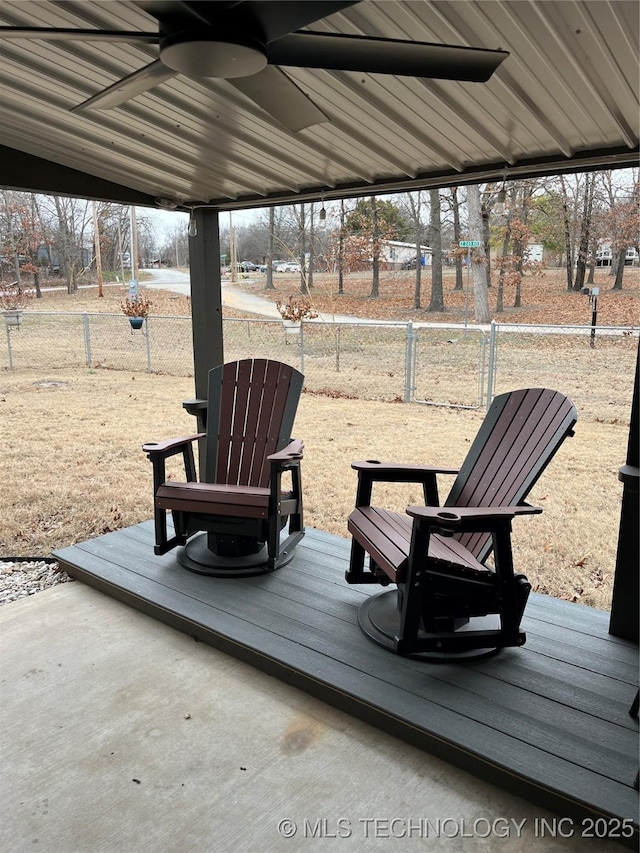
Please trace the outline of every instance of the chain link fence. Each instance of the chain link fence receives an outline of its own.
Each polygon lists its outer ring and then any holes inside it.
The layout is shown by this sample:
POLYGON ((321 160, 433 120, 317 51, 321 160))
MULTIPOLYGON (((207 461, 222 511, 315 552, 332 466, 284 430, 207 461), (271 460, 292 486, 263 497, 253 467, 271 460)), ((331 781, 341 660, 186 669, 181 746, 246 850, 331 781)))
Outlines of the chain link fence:
POLYGON ((625 327, 599 327, 594 341, 591 327, 569 326, 534 326, 498 324, 494 323, 491 330, 490 341, 488 395, 491 399, 497 394, 523 387, 542 386, 560 390, 574 401, 581 418, 612 423, 628 423, 629 419, 638 346, 638 332, 625 327))
MULTIPOLYGON (((495 395, 519 387, 545 386, 558 389, 573 399, 582 417, 610 422, 628 422, 638 335, 628 328, 600 327, 594 340, 592 327, 506 325, 493 323, 490 328, 457 325, 380 322, 328 323, 306 322, 298 330, 287 330, 279 320, 257 319, 224 319, 225 360, 264 356, 293 364, 305 374, 306 390, 324 395, 480 409, 488 406, 495 395)), ((141 330, 133 330, 121 314, 25 312, 20 326, 5 326, 4 364, 7 369, 31 368, 53 370, 84 365, 109 369, 191 376, 193 371, 191 318, 182 316, 147 317, 141 330)))

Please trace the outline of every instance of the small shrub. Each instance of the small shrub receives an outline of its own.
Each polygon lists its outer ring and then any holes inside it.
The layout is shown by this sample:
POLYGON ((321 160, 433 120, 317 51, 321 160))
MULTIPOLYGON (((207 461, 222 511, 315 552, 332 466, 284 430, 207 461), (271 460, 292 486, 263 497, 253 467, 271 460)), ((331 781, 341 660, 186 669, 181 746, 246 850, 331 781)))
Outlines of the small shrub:
POLYGON ((147 317, 153 304, 149 298, 145 296, 138 295, 137 297, 127 297, 121 304, 122 310, 127 317, 147 317))
POLYGON ((34 293, 32 290, 23 289, 16 283, 8 285, 4 285, 0 287, 0 310, 17 310, 26 308, 34 293))
POLYGON ((304 319, 313 319, 318 316, 317 312, 313 309, 309 300, 305 298, 297 298, 291 295, 286 303, 276 302, 276 307, 284 321, 289 320, 299 322, 304 319))

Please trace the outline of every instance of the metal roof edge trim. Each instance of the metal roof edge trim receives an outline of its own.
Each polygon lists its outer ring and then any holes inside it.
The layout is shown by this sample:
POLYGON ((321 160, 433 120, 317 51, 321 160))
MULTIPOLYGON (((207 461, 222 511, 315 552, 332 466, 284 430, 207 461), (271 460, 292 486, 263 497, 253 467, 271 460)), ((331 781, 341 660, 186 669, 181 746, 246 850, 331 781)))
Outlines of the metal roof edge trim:
MULTIPOLYGON (((608 169, 627 168, 639 165, 640 146, 631 149, 624 147, 576 152, 570 159, 559 156, 526 159, 510 165, 503 162, 471 166, 460 172, 440 171, 412 176, 392 176, 369 183, 351 182, 330 187, 312 186, 294 192, 285 191, 264 195, 250 195, 233 199, 225 198, 182 201, 177 208, 184 210, 202 206, 222 210, 238 210, 314 201, 387 194, 423 189, 431 189, 487 182, 507 181, 604 168, 608 169)), ((10 147, 0 145, 0 186, 9 189, 152 207, 157 207, 155 194, 148 194, 128 186, 119 184, 10 147)))

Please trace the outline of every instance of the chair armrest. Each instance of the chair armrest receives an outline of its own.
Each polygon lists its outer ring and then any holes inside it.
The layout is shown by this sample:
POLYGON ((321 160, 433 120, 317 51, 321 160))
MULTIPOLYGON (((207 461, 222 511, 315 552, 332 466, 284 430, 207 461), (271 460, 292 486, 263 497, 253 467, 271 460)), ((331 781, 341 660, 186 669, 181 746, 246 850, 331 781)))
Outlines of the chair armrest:
POLYGON ((193 399, 184 400, 182 404, 183 408, 190 414, 197 414, 203 409, 207 409, 208 401, 205 399, 201 399, 195 398, 193 399))
POLYGON ((197 418, 197 429, 202 430, 206 430, 207 426, 208 406, 208 401, 205 399, 196 399, 183 400, 182 406, 188 413, 197 418))
POLYGON ((268 461, 284 463, 296 461, 303 458, 304 442, 298 439, 293 439, 285 448, 275 453, 271 454, 267 457, 268 461))
POLYGON ((428 479, 435 474, 457 474, 459 469, 443 468, 436 466, 382 462, 373 460, 351 462, 351 467, 359 473, 369 477, 374 481, 408 483, 416 482, 421 483, 428 479))
POLYGON ((506 522, 511 521, 515 516, 525 514, 538 514, 542 513, 542 508, 525 504, 520 506, 500 507, 437 507, 409 506, 406 510, 407 514, 413 518, 423 522, 430 526, 449 534, 467 532, 490 532, 496 530, 506 522))
POLYGON ((154 496, 160 486, 166 479, 166 460, 170 457, 182 453, 185 471, 185 476, 188 483, 197 481, 193 448, 193 442, 204 437, 206 433, 198 433, 193 435, 174 438, 161 442, 147 442, 141 447, 152 464, 153 470, 154 496))
POLYGON ((204 437, 206 433, 199 433, 188 436, 178 437, 166 440, 162 442, 148 442, 142 445, 143 451, 149 454, 165 454, 168 456, 181 451, 185 445, 191 444, 194 441, 204 437))
POLYGON ((433 466, 383 462, 376 460, 367 460, 352 463, 351 467, 358 472, 358 485, 356 499, 356 506, 369 506, 371 501, 373 483, 378 482, 405 483, 418 483, 422 484, 425 503, 430 506, 439 506, 437 474, 457 474, 459 470, 433 466))

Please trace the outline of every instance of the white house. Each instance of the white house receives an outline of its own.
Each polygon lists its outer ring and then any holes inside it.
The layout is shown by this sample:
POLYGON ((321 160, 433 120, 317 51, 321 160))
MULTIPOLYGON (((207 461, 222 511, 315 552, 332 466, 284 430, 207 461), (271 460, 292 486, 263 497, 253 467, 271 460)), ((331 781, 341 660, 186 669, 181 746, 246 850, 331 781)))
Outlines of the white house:
MULTIPOLYGON (((388 240, 383 242, 381 251, 380 260, 382 267, 390 270, 397 269, 409 269, 415 267, 416 255, 416 244, 398 241, 388 240)), ((424 246, 420 246, 422 266, 426 266, 431 265, 431 260, 432 252, 430 247, 424 246)))
MULTIPOLYGON (((611 245, 608 243, 600 243, 596 252, 596 266, 611 266, 613 258, 613 251, 611 245)), ((638 250, 634 247, 628 247, 625 256, 625 265, 637 265, 639 260, 638 250)))

